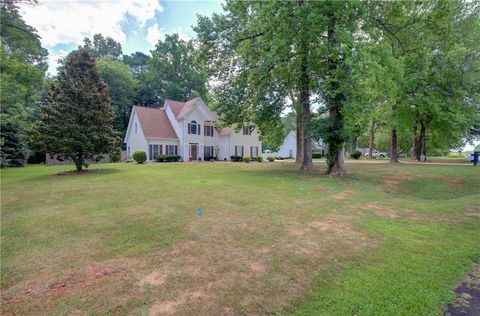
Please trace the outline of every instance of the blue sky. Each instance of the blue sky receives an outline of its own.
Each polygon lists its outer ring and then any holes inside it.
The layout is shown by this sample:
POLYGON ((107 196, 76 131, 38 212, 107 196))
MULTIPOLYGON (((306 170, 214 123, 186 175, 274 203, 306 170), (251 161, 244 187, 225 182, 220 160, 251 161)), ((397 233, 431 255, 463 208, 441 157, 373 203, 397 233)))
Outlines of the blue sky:
POLYGON ((188 39, 195 36, 191 26, 196 24, 196 15, 198 14, 210 16, 213 12, 222 12, 221 0, 187 1, 141 0, 40 0, 38 5, 21 5, 21 14, 28 24, 36 28, 42 39, 42 45, 49 50, 49 72, 54 74, 57 66, 57 58, 62 57, 82 43, 84 37, 92 37, 96 32, 113 38, 121 43, 124 53, 128 54, 138 51, 148 53, 159 39, 163 39, 166 34, 178 33, 182 39, 188 39))

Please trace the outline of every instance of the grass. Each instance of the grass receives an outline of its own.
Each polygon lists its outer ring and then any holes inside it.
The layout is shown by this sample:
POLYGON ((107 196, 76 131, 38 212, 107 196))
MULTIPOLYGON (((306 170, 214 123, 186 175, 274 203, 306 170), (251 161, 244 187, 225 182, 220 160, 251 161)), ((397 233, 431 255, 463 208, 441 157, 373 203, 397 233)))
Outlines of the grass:
POLYGON ((292 163, 248 163, 213 163, 136 165, 132 164, 109 164, 92 166, 103 171, 79 176, 57 176, 66 166, 49 167, 41 166, 2 170, 1 203, 1 270, 2 314, 27 315, 68 315, 73 314, 112 315, 171 314, 194 315, 202 314, 389 315, 438 315, 453 298, 453 290, 480 256, 480 169, 468 166, 416 165, 403 164, 395 166, 384 163, 349 163, 350 176, 335 179, 324 175, 322 170, 312 173, 296 171, 292 163), (198 207, 203 209, 203 217, 197 216, 198 207))

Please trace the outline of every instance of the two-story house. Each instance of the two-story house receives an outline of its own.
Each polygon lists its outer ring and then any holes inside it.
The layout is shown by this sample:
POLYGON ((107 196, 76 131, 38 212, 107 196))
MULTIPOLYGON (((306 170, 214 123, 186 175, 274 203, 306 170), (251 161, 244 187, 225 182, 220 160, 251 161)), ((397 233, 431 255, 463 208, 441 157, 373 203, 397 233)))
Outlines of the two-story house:
POLYGON ((230 160, 230 156, 246 156, 254 158, 261 154, 261 143, 258 132, 250 126, 244 126, 237 132, 233 127, 218 128, 214 125, 219 116, 214 112, 210 111, 201 98, 195 98, 186 102, 182 102, 171 100, 166 100, 162 109, 137 106, 133 107, 124 141, 126 145, 128 157, 135 151, 146 151, 148 161, 153 161, 156 155, 169 154, 177 154, 181 156, 183 161, 190 161, 215 157, 219 160, 230 160))

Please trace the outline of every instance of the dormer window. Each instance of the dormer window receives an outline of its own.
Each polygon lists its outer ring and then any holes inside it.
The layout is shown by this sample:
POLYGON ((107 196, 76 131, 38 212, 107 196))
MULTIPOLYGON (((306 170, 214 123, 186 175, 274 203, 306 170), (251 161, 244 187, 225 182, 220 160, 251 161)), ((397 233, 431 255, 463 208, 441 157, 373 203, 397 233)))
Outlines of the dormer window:
POLYGON ((251 135, 252 129, 252 127, 250 126, 243 126, 243 135, 251 135))
POLYGON ((196 134, 200 135, 200 125, 194 120, 193 120, 189 123, 188 124, 188 134, 196 134))

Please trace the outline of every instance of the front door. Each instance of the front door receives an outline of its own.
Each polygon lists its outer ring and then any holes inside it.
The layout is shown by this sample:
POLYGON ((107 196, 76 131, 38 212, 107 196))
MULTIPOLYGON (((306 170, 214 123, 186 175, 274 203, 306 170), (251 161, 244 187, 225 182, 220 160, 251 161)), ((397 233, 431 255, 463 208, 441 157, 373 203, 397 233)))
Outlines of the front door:
POLYGON ((199 146, 195 145, 191 145, 191 159, 193 160, 197 160, 197 154, 198 156, 197 151, 198 153, 197 147, 199 146))

